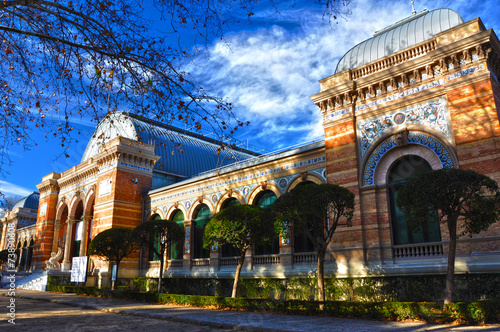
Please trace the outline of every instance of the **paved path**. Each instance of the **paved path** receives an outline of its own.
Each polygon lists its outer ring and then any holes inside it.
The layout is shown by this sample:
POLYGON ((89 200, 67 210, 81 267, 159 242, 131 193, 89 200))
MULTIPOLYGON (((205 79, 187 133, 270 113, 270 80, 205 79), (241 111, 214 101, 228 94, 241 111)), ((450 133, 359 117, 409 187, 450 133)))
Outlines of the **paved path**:
MULTIPOLYGON (((16 297, 58 303, 80 308, 100 310, 107 312, 146 317, 219 328, 249 331, 311 331, 315 332, 330 331, 352 331, 361 332, 384 331, 434 331, 438 332, 447 331, 493 331, 500 332, 500 325, 472 326, 458 326, 412 322, 387 322, 353 319, 301 316, 266 313, 206 309, 173 305, 148 304, 124 300, 100 297, 78 296, 74 294, 63 294, 59 293, 16 290, 16 297)), ((9 303, 5 298, 1 302, 0 317, 7 317, 7 308, 2 304, 9 303)), ((2 289, 0 294, 8 298, 7 291, 2 289)))
MULTIPOLYGON (((15 324, 12 324, 5 320, 0 319, 0 331, 15 332, 104 332, 112 331, 115 332, 143 332, 147 331, 198 332, 230 332, 234 330, 230 329, 224 329, 194 324, 169 321, 153 318, 131 315, 125 315, 106 312, 92 309, 88 309, 50 302, 21 298, 15 298, 16 310, 15 324)), ((0 305, 2 308, 9 302, 9 298, 0 296, 0 305)))

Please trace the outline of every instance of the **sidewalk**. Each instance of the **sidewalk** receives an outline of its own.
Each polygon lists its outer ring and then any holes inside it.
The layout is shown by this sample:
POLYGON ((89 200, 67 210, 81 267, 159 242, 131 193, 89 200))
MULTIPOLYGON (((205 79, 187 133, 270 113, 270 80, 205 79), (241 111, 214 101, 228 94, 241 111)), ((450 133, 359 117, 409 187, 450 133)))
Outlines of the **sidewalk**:
MULTIPOLYGON (((217 327, 247 331, 312 331, 316 332, 329 331, 355 331, 359 332, 386 331, 478 331, 495 331, 500 332, 500 325, 474 326, 457 326, 411 322, 406 323, 396 322, 387 322, 353 319, 318 317, 286 315, 281 314, 250 312, 207 309, 170 305, 148 304, 124 300, 99 297, 78 296, 74 294, 67 294, 21 290, 16 290, 16 297, 45 301, 107 312, 131 315, 217 327)), ((6 296, 8 290, 0 289, 0 295, 6 296)))

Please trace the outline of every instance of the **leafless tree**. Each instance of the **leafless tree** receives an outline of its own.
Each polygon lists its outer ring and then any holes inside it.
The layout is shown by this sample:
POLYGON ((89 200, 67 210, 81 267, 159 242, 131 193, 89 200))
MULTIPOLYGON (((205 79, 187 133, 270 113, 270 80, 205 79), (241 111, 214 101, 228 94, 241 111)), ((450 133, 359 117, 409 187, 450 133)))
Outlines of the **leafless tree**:
MULTIPOLYGON (((191 51, 195 42, 201 44, 218 37, 223 39, 225 27, 244 17, 252 18, 254 7, 259 3, 255 0, 224 0, 208 1, 186 0, 118 0, 114 1, 80 0, 69 1, 47 0, 6 0, 0 2, 0 144, 4 145, 0 153, 0 175, 4 175, 9 162, 8 147, 20 143, 25 149, 37 145, 32 138, 33 131, 39 129, 48 138, 55 138, 65 150, 77 137, 71 121, 80 117, 98 122, 107 114, 116 110, 125 110, 166 123, 182 120, 190 130, 199 130, 203 127, 217 134, 219 139, 229 139, 234 131, 248 123, 236 118, 228 101, 205 90, 183 70, 185 63, 192 60, 191 51)), ((312 0, 317 5, 325 6, 325 15, 335 18, 338 10, 349 3, 337 0, 312 0)), ((273 0, 269 0, 268 5, 279 11, 273 0)))

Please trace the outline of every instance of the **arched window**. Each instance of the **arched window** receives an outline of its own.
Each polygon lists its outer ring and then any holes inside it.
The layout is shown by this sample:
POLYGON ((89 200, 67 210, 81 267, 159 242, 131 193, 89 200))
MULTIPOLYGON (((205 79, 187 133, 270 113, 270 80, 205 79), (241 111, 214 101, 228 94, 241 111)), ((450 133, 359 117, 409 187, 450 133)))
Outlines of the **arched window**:
MULTIPOLYGON (((229 243, 221 246, 221 256, 224 257, 229 257, 240 256, 240 252, 239 251, 233 244, 229 243)), ((223 204, 221 208, 222 209, 224 209, 231 206, 240 205, 240 203, 238 199, 233 197, 226 200, 223 204)))
POLYGON ((19 242, 17 246, 16 254, 18 255, 17 264, 17 266, 18 270, 22 269, 24 264, 25 256, 23 255, 24 251, 22 247, 22 242, 19 242))
MULTIPOLYGON (((172 244, 170 248, 170 259, 172 260, 179 259, 183 259, 183 252, 184 242, 183 240, 179 240, 172 244)), ((181 210, 177 210, 173 215, 171 220, 179 225, 183 230, 184 228, 184 220, 185 220, 183 212, 181 210)))
MULTIPOLYGON (((155 251, 159 251, 161 238, 160 238, 159 234, 158 237, 154 243, 154 249, 156 250, 151 250, 150 248, 148 256, 149 261, 158 261, 161 259, 155 251)), ((156 214, 152 216, 150 220, 161 220, 161 216, 157 214, 156 214)))
MULTIPOLYGON (((411 178, 424 172, 431 170, 431 167, 427 161, 420 157, 415 155, 407 155, 397 160, 391 168, 388 174, 388 182, 389 202, 391 214, 393 241, 394 245, 400 245, 429 242, 437 242, 441 240, 439 225, 437 221, 431 223, 422 228, 412 229, 407 223, 405 215, 396 205, 396 197, 401 187, 411 178)), ((428 217, 433 218, 433 216, 428 217)))
POLYGON ((83 222, 82 223, 83 217, 83 202, 79 202, 75 215, 75 222, 73 226, 73 235, 72 233, 73 243, 71 257, 78 257, 80 253, 80 248, 82 240, 83 222))
MULTIPOLYGON (((315 251, 314 246, 312 242, 309 238, 305 232, 297 234, 294 234, 294 251, 295 253, 308 252, 313 252, 315 251)), ((300 183, 296 186, 301 186, 309 184, 313 184, 313 182, 309 181, 305 181, 300 183)))
MULTIPOLYGON (((275 236, 270 242, 260 245, 256 246, 255 251, 255 255, 262 255, 279 254, 279 237, 275 236)), ((275 193, 269 190, 265 190, 257 196, 254 204, 264 209, 270 210, 272 205, 277 199, 275 193)))
POLYGON ((34 243, 34 242, 32 238, 29 243, 29 245, 27 249, 26 267, 26 271, 27 269, 29 271, 31 266, 32 260, 33 251, 34 243))
POLYGON ((211 214, 209 207, 205 204, 201 204, 196 212, 196 216, 193 222, 194 232, 193 258, 209 258, 210 254, 209 250, 203 248, 203 234, 205 227, 209 221, 211 214))

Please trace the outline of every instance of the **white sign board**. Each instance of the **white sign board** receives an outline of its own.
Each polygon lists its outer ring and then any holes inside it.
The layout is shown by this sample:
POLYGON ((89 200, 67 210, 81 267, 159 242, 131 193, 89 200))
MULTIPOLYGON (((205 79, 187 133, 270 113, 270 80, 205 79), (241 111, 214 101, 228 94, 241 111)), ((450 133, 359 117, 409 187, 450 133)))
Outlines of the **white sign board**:
POLYGON ((70 281, 73 282, 86 282, 87 272, 88 260, 88 256, 84 256, 80 257, 73 257, 72 262, 71 277, 70 281))
POLYGON ((99 183, 99 197, 107 195, 111 193, 112 185, 112 181, 110 178, 104 180, 99 183))

